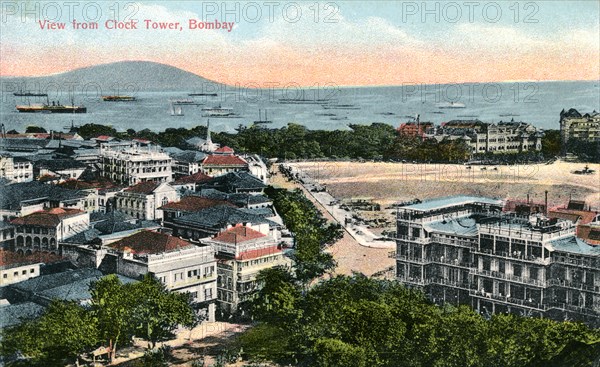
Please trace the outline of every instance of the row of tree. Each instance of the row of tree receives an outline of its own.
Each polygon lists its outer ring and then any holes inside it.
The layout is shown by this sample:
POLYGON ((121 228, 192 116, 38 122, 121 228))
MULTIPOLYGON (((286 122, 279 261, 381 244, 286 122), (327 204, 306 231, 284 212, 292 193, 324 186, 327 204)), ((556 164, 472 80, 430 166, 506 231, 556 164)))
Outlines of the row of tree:
MULTIPOLYGON (((268 157, 275 157, 285 159, 304 159, 327 158, 352 159, 377 159, 446 162, 456 162, 463 161, 471 157, 471 150, 461 139, 437 141, 432 139, 423 140, 415 137, 401 136, 391 125, 380 123, 365 125, 350 124, 348 130, 310 130, 299 124, 291 123, 282 128, 272 129, 254 125, 250 127, 238 126, 237 133, 213 132, 213 139, 223 145, 227 145, 242 153, 253 153, 268 157)), ((189 138, 206 135, 206 126, 197 126, 189 129, 183 128, 168 128, 161 132, 155 132, 148 129, 137 131, 131 128, 124 132, 118 132, 114 127, 98 124, 86 124, 76 129, 80 135, 86 139, 107 135, 123 139, 131 139, 136 138, 150 140, 167 147, 191 148, 186 142, 189 138)), ((542 140, 542 151, 538 153, 525 152, 516 154, 494 155, 476 154, 476 159, 493 159, 509 163, 519 161, 543 160, 558 156, 561 152, 560 132, 556 130, 547 130, 542 140)), ((589 161, 600 161, 600 145, 596 143, 589 143, 572 140, 566 149, 589 161)), ((26 132, 46 132, 43 128, 29 126, 26 132)))
POLYGON ((294 250, 291 256, 294 264, 294 276, 300 283, 307 285, 314 279, 334 269, 336 264, 331 254, 324 251, 327 246, 334 243, 343 236, 343 230, 340 224, 328 222, 310 200, 306 198, 300 189, 292 191, 284 189, 276 189, 270 186, 264 191, 273 201, 275 207, 287 228, 294 234, 294 250))
POLYGON ((368 366, 411 367, 463 367, 585 366, 589 366, 600 357, 600 332, 574 322, 557 322, 547 319, 498 314, 486 319, 467 306, 436 306, 427 301, 421 292, 408 289, 394 281, 378 280, 361 275, 339 276, 325 280, 306 290, 293 273, 280 267, 262 272, 260 277, 267 285, 259 292, 254 309, 255 317, 262 322, 241 337, 240 344, 247 356, 257 361, 270 360, 285 365, 327 367, 364 367, 368 366))
POLYGON ((151 275, 145 276, 141 281, 123 284, 116 275, 109 275, 91 284, 90 289, 92 296, 90 306, 83 306, 75 302, 55 300, 51 303, 40 317, 32 320, 27 320, 16 326, 4 329, 1 334, 0 354, 15 365, 32 366, 61 366, 74 361, 78 364, 80 355, 101 346, 110 347, 110 360, 114 359, 118 346, 130 345, 134 336, 149 342, 149 349, 153 349, 157 342, 170 339, 178 325, 193 327, 203 320, 193 308, 189 294, 185 294, 167 291, 162 283, 151 275), (15 356, 21 356, 20 361, 15 362, 15 356))

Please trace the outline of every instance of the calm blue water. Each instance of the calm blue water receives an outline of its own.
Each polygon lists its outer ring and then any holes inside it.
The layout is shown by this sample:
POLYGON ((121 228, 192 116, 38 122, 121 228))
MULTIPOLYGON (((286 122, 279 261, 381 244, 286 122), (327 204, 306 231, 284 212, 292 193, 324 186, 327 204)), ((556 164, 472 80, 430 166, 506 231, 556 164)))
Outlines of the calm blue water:
MULTIPOLYGON (((134 129, 139 130, 146 128, 157 131, 170 127, 191 127, 206 123, 207 118, 201 116, 201 107, 220 105, 233 108, 240 118, 211 118, 211 128, 217 131, 233 131, 240 124, 248 126, 258 119, 258 109, 268 109, 268 118, 274 122, 268 127, 281 127, 291 122, 300 123, 311 129, 344 129, 349 124, 369 124, 373 122, 381 122, 396 126, 408 120, 407 116, 421 115, 421 121, 431 121, 439 123, 459 118, 466 119, 477 118, 486 122, 509 121, 512 117, 517 121, 529 122, 543 129, 558 129, 559 113, 561 109, 576 108, 582 113, 600 109, 600 82, 546 82, 443 85, 312 89, 306 90, 247 90, 230 87, 221 91, 217 97, 187 97, 190 91, 176 92, 141 92, 134 94, 138 100, 134 102, 103 102, 99 95, 75 93, 75 102, 88 108, 88 114, 27 114, 16 112, 15 104, 28 104, 27 98, 4 94, 0 106, 0 120, 8 130, 15 129, 22 132, 29 125, 41 126, 49 130, 62 130, 73 121, 75 125, 94 123, 111 125, 118 130, 134 129), (356 109, 326 109, 320 104, 279 104, 279 98, 305 99, 310 100, 328 98, 337 100, 332 104, 351 105, 356 109), (205 105, 199 106, 183 106, 184 116, 170 116, 169 99, 191 98, 205 105), (465 104, 466 108, 456 109, 440 109, 439 105, 449 101, 465 104), (499 116, 510 114, 519 116, 499 116)), ((70 103, 70 96, 66 95, 50 95, 50 100, 58 100, 64 104, 70 103)), ((29 99, 32 104, 43 102, 38 99, 29 99)))

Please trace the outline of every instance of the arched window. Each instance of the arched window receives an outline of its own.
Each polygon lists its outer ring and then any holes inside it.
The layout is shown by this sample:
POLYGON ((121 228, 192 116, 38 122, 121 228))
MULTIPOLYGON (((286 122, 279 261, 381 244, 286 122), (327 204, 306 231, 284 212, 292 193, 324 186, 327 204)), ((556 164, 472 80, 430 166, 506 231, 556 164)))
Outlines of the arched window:
POLYGON ((162 205, 164 205, 168 204, 168 199, 167 197, 163 197, 162 201, 162 205))
POLYGON ((33 241, 33 243, 35 247, 39 247, 41 242, 39 237, 35 237, 33 241))
POLYGON ((32 238, 29 236, 27 236, 25 240, 25 245, 29 247, 31 247, 32 243, 32 238))

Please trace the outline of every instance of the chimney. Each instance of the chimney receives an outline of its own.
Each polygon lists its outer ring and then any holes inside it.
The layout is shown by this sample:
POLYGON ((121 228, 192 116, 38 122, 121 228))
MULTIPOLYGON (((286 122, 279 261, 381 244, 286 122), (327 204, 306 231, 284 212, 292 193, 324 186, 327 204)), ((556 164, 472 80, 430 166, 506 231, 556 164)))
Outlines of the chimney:
POLYGON ((527 194, 527 202, 528 206, 530 202, 530 196, 528 192, 527 194))
POLYGON ((545 193, 545 213, 544 213, 547 217, 548 213, 548 190, 546 190, 545 193))

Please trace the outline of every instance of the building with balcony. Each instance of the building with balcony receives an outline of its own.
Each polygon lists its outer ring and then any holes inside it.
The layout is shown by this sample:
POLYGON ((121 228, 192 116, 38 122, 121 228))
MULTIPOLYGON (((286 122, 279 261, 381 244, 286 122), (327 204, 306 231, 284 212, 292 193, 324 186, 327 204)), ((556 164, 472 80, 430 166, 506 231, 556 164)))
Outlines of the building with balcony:
POLYGON ((505 153, 536 152, 541 151, 543 133, 529 123, 511 121, 509 122, 485 123, 479 120, 453 120, 443 124, 426 135, 428 137, 441 141, 445 139, 453 140, 458 139, 462 139, 471 149, 471 154, 494 153, 505 153))
POLYGON ((566 153, 565 149, 567 144, 570 139, 575 139, 593 142, 600 142, 600 113, 595 111, 591 113, 580 114, 576 109, 572 108, 567 111, 563 109, 560 114, 560 124, 561 140, 563 149, 563 153, 566 153))
POLYGON ((150 181, 159 183, 172 181, 172 171, 173 159, 158 146, 142 146, 136 142, 127 142, 123 143, 105 143, 100 145, 100 158, 99 162, 100 172, 102 176, 114 182, 130 186, 143 182, 150 181))
POLYGON ((286 266, 290 264, 288 259, 284 255, 281 243, 271 236, 253 229, 249 226, 239 223, 219 233, 214 237, 201 240, 202 243, 212 246, 215 250, 218 259, 217 268, 218 279, 217 284, 217 296, 219 305, 222 311, 229 312, 235 312, 243 302, 251 300, 259 286, 256 280, 258 272, 265 269, 277 266, 286 266))
POLYGON ((163 283, 168 290, 184 293, 190 293, 194 302, 202 305, 209 321, 215 321, 215 306, 217 295, 217 265, 214 248, 208 246, 196 245, 181 239, 166 234, 153 231, 142 231, 108 245, 108 252, 104 258, 100 267, 103 271, 122 275, 129 278, 138 279, 142 276, 149 273, 153 275, 163 283))
POLYGON ((86 231, 89 227, 89 213, 78 209, 52 208, 29 214, 12 220, 11 223, 15 228, 15 235, 14 248, 17 252, 28 254, 37 251, 47 252, 59 254, 59 250, 58 243, 78 233, 86 231))
POLYGON ((504 204, 501 200, 477 197, 459 196, 436 199, 399 208, 397 218, 396 276, 398 280, 408 286, 422 289, 431 300, 439 304, 468 304, 481 313, 487 315, 495 313, 515 313, 523 315, 547 317, 558 320, 580 320, 598 327, 600 318, 600 247, 591 245, 576 236, 576 225, 573 221, 547 217, 542 214, 520 215, 514 212, 502 212, 504 204))

